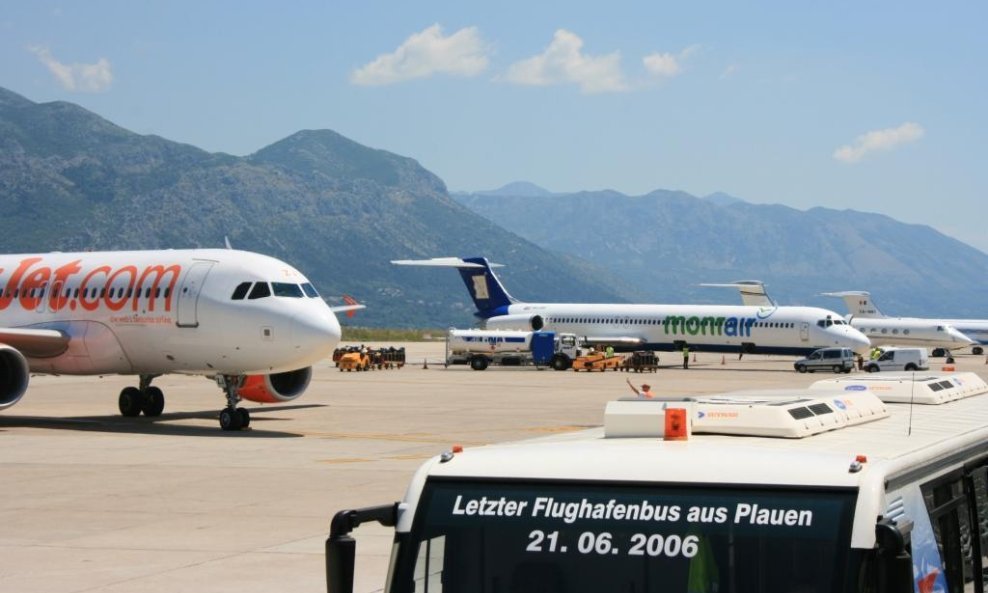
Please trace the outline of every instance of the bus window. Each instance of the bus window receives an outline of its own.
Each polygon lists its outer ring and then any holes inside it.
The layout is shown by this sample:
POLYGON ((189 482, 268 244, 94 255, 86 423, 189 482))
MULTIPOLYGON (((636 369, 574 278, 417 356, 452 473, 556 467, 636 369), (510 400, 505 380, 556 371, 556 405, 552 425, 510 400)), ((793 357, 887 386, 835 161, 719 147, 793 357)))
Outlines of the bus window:
POLYGON ((390 592, 397 593, 492 591, 595 593, 602 591, 633 591, 641 593, 673 593, 693 591, 785 593, 842 591, 861 570, 850 550, 850 525, 856 493, 852 490, 734 489, 642 485, 532 482, 496 483, 434 478, 427 483, 410 533, 398 535, 390 592))
POLYGON ((959 477, 955 476, 947 480, 922 487, 925 502, 944 567, 944 573, 947 583, 947 593, 974 593, 974 576, 972 530, 968 505, 964 489, 964 481, 959 477))

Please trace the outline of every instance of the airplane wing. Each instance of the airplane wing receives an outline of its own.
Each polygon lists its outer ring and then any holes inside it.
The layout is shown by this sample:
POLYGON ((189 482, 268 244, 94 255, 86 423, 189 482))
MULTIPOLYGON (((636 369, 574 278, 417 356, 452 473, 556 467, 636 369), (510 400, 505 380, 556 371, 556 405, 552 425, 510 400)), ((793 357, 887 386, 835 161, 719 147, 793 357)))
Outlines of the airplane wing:
POLYGON ((18 328, 0 328, 0 343, 13 347, 29 358, 48 358, 57 356, 68 350, 69 336, 57 330, 18 328))
POLYGON ((602 344, 620 344, 633 346, 643 344, 645 339, 637 337, 619 336, 615 337, 599 336, 580 336, 580 341, 587 345, 602 344))

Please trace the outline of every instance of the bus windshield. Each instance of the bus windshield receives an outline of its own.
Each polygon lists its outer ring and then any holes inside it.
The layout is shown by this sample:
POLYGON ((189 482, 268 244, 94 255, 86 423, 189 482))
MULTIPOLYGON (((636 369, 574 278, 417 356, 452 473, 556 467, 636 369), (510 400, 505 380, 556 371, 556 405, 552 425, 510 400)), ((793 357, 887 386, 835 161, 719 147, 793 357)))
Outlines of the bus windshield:
POLYGON ((850 530, 855 491, 694 487, 585 483, 517 483, 431 479, 424 488, 411 533, 398 535, 389 589, 393 593, 555 593, 645 592, 678 593, 798 593, 842 591, 851 573, 850 530))

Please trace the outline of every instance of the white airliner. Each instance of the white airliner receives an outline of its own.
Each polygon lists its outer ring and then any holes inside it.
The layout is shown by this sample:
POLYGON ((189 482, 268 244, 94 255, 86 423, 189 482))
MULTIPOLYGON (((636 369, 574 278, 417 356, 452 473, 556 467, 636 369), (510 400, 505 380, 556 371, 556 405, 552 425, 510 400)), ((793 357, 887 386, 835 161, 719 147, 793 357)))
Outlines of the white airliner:
POLYGON ((436 258, 427 260, 394 260, 392 264, 449 267, 458 268, 477 309, 475 315, 485 320, 486 327, 492 329, 545 329, 585 336, 588 342, 613 345, 617 350, 680 350, 684 347, 709 352, 735 352, 803 355, 821 347, 847 347, 857 352, 866 352, 871 344, 865 336, 845 323, 839 314, 824 309, 807 307, 631 304, 584 304, 528 303, 519 301, 508 294, 485 258, 436 258))
POLYGON ((982 354, 983 350, 978 344, 988 343, 988 320, 948 320, 944 319, 887 317, 878 310, 871 299, 870 293, 863 291, 844 291, 825 293, 823 295, 843 298, 849 313, 847 318, 850 323, 868 336, 875 345, 915 345, 933 348, 933 356, 942 356, 947 351, 972 346, 974 354, 982 354))
POLYGON ((81 375, 123 374, 139 376, 138 386, 122 389, 118 402, 124 416, 160 416, 164 407, 163 392, 150 384, 154 378, 167 373, 201 374, 214 378, 225 393, 227 404, 218 417, 223 430, 236 430, 249 426, 249 413, 236 405, 242 399, 258 402, 286 402, 301 395, 311 379, 311 365, 330 354, 340 339, 341 329, 334 313, 300 272, 280 260, 254 253, 224 249, 139 251, 0 255, 0 410, 16 404, 27 390, 30 373, 81 375))

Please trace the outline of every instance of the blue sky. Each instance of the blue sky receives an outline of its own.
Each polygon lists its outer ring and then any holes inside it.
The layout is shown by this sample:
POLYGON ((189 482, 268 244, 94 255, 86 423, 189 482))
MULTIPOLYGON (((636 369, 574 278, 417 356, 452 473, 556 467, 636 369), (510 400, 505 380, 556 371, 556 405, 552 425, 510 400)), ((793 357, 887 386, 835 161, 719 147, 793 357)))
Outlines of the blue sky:
POLYGON ((764 2, 742 6, 735 2, 496 2, 167 2, 87 1, 61 2, 0 0, 0 84, 35 101, 69 100, 133 131, 158 135, 211 150, 244 156, 301 129, 331 128, 361 143, 415 158, 456 190, 490 189, 523 179, 555 191, 611 188, 634 196, 655 189, 678 189, 702 196, 720 190, 756 203, 779 203, 802 209, 819 206, 884 213, 904 222, 927 224, 988 252, 985 218, 988 81, 988 2, 764 2))

